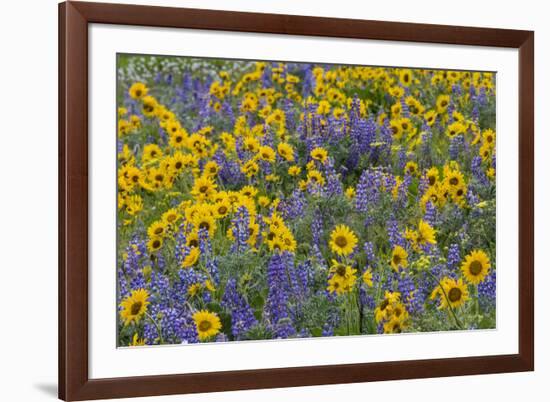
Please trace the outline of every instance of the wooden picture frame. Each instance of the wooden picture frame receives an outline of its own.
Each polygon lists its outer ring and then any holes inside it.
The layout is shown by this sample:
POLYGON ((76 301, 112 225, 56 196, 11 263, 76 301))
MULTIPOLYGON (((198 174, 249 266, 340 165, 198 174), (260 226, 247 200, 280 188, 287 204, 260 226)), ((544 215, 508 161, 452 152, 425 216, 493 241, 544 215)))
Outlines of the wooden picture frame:
POLYGON ((59 397, 64 400, 76 400, 222 391, 450 376, 527 371, 534 370, 534 75, 534 32, 528 31, 327 18, 162 7, 73 2, 59 4, 59 397), (507 355, 302 367, 102 379, 90 379, 88 373, 88 93, 88 26, 92 23, 180 28, 383 40, 519 48, 519 262, 519 354, 507 355))

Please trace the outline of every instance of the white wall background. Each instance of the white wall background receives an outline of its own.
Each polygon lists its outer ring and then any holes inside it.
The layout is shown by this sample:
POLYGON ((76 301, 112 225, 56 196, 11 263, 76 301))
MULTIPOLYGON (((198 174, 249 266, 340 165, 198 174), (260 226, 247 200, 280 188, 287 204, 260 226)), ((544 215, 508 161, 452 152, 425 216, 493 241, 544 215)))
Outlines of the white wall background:
MULTIPOLYGON (((0 122, 0 270, 0 399, 7 401, 47 401, 56 399, 57 365, 57 0, 19 0, 5 4, 0 15, 0 122)), ((547 208, 549 159, 545 153, 550 149, 548 110, 550 102, 547 92, 550 88, 550 33, 545 2, 532 0, 514 1, 495 1, 463 0, 451 3, 428 0, 411 1, 303 0, 234 0, 230 2, 218 0, 117 0, 121 2, 219 9, 463 25, 526 29, 535 30, 536 56, 536 299, 536 373, 508 374, 331 386, 250 391, 141 399, 145 401, 240 401, 314 400, 321 402, 348 399, 352 401, 403 398, 411 402, 441 399, 446 402, 488 400, 502 401, 543 400, 547 390, 545 382, 550 376, 550 349, 547 340, 550 329, 550 317, 545 308, 548 304, 546 296, 550 276, 545 252, 550 236, 545 228, 549 223, 550 213, 547 208)))

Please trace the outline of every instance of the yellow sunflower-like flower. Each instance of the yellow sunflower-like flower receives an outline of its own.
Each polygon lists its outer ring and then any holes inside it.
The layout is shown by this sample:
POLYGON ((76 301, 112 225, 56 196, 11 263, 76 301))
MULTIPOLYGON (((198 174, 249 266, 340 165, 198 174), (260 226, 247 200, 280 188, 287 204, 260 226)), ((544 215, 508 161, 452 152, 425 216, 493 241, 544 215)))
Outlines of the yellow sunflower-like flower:
POLYGON ((251 137, 246 137, 243 142, 244 148, 249 151, 253 153, 259 152, 258 151, 260 147, 260 143, 257 138, 251 137))
POLYGON ((272 163, 274 163, 276 158, 276 154, 274 150, 269 146, 262 146, 259 148, 258 155, 259 159, 272 163))
POLYGON ((494 147, 495 143, 496 135, 494 131, 495 130, 489 129, 485 129, 482 134, 483 142, 485 144, 489 144, 489 145, 494 147))
POLYGON ((450 308, 456 308, 462 306, 469 298, 469 292, 466 285, 461 278, 457 280, 447 277, 445 277, 434 289, 431 295, 431 299, 439 298, 440 302, 439 309, 450 308))
POLYGON ((258 203, 260 206, 265 208, 265 207, 269 206, 270 202, 270 199, 266 196, 260 196, 258 199, 258 203))
POLYGON ((467 256, 461 266, 462 272, 467 281, 475 285, 476 285, 483 281, 487 275, 489 271, 490 267, 490 259, 484 251, 480 250, 474 250, 467 256))
POLYGON ((146 312, 147 308, 149 295, 146 289, 138 289, 137 290, 133 290, 131 294, 124 299, 120 304, 121 309, 120 314, 123 321, 124 321, 124 325, 128 325, 133 322, 138 323, 142 317, 146 312))
POLYGON ((154 117, 159 108, 159 105, 157 101, 154 97, 150 96, 146 96, 142 98, 142 110, 143 114, 147 117, 154 117))
POLYGON ((149 237, 153 239, 154 238, 163 238, 166 232, 166 224, 162 221, 157 221, 152 223, 149 227, 147 231, 149 237))
POLYGON ((325 162, 328 156, 328 152, 324 148, 320 147, 317 147, 310 152, 310 156, 314 159, 319 161, 323 164, 325 162))
POLYGON ((141 196, 137 195, 130 195, 126 200, 126 211, 129 215, 133 216, 139 213, 143 208, 143 201, 141 196))
POLYGON ((391 319, 384 324, 383 329, 384 333, 387 334, 393 334, 402 333, 406 326, 404 321, 399 319, 400 318, 392 317, 391 319))
POLYGON ((392 309, 392 305, 400 302, 401 296, 400 292, 395 292, 385 291, 384 298, 375 309, 374 313, 376 322, 379 323, 384 320, 388 320, 391 315, 392 309))
POLYGON ((140 346, 144 346, 145 344, 145 340, 143 339, 139 339, 138 333, 136 333, 133 335, 132 342, 128 345, 133 347, 140 346))
POLYGON ((350 228, 345 225, 338 225, 332 232, 330 236, 330 240, 329 244, 332 251, 339 255, 347 256, 353 252, 357 244, 358 240, 355 234, 350 228))
POLYGON ((427 124, 427 125, 431 127, 435 123, 437 115, 435 111, 433 110, 429 110, 424 114, 424 118, 427 124))
POLYGON ((399 75, 399 79, 402 85, 406 87, 410 86, 410 85, 412 82, 412 71, 409 69, 400 69, 399 75))
POLYGON ((200 256, 200 250, 198 247, 194 247, 190 249, 189 253, 184 259, 182 263, 182 268, 187 268, 191 267, 196 264, 200 256))
POLYGON ((418 227, 418 235, 416 239, 417 243, 422 245, 431 244, 436 244, 435 234, 435 230, 426 222, 424 220, 420 220, 418 227))
POLYGON ((202 201, 209 199, 216 193, 217 184, 209 177, 201 176, 195 180, 191 193, 197 200, 202 201))
POLYGON ((466 126, 461 122, 459 121, 455 121, 447 127, 446 133, 449 138, 453 138, 457 136, 457 135, 464 134, 466 130, 466 126))
POLYGON ((154 253, 158 251, 162 247, 163 243, 162 238, 153 238, 148 241, 147 247, 149 251, 149 252, 154 253))
POLYGON ((203 171, 203 174, 207 177, 215 178, 217 175, 220 169, 219 165, 214 161, 210 161, 205 164, 203 171))
POLYGON ((187 289, 187 292, 189 296, 193 297, 200 293, 202 289, 202 284, 200 283, 193 283, 195 284, 191 284, 187 289))
POLYGON ((225 200, 219 201, 213 206, 214 213, 216 218, 219 219, 223 218, 229 214, 231 210, 231 204, 228 199, 223 199, 225 200))
POLYGON ((426 173, 426 178, 428 182, 428 185, 431 187, 437 184, 439 180, 439 172, 437 168, 435 167, 431 167, 426 173))
POLYGON ((417 163, 413 162, 414 161, 410 161, 405 165, 404 172, 405 173, 407 173, 412 176, 416 176, 418 172, 418 167, 417 163))
POLYGON ((149 144, 144 147, 142 156, 142 160, 145 164, 146 163, 155 159, 162 157, 163 153, 159 146, 156 144, 149 144))
POLYGON ((204 229, 208 231, 211 238, 213 236, 217 228, 216 221, 212 215, 204 213, 199 213, 194 216, 192 222, 198 232, 200 229, 204 229))
POLYGON ((368 287, 372 287, 373 285, 373 279, 372 270, 373 269, 369 268, 363 273, 362 277, 363 283, 367 285, 368 287))
POLYGON ((322 173, 315 169, 311 169, 307 174, 308 183, 311 183, 316 185, 323 186, 325 183, 325 179, 322 174, 322 173))
POLYGON ((335 276, 331 277, 328 281, 327 291, 331 293, 335 293, 338 295, 340 295, 346 292, 345 283, 341 281, 339 277, 335 276))
POLYGON ((295 165, 288 167, 288 174, 291 176, 297 176, 301 173, 301 169, 299 166, 295 165))
POLYGON ((252 160, 248 160, 241 168, 241 171, 249 178, 256 175, 259 171, 259 167, 257 163, 252 160))
POLYGON ((402 247, 398 245, 396 245, 393 250, 392 252, 391 261, 391 268, 398 272, 399 268, 406 268, 408 265, 408 260, 407 262, 408 255, 407 251, 402 247))
POLYGON ((172 208, 162 214, 162 221, 166 224, 170 225, 174 225, 181 217, 180 213, 174 208, 172 208))
POLYGON ((293 148, 290 144, 283 142, 281 142, 277 147, 277 151, 280 156, 284 159, 289 162, 293 162, 294 160, 294 152, 293 148))
POLYGON ((451 187, 456 187, 464 185, 465 182, 463 174, 460 171, 456 170, 450 170, 445 176, 445 183, 451 187))
POLYGON ((438 114, 442 114, 446 112, 448 107, 450 103, 450 96, 448 95, 439 95, 436 101, 436 106, 438 114))
POLYGON ((200 341, 205 341, 219 333, 222 326, 221 322, 218 316, 214 313, 204 310, 194 313, 192 317, 195 323, 198 335, 200 341))
POLYGON ((137 82, 133 84, 132 85, 129 90, 129 95, 134 99, 141 99, 146 96, 148 92, 148 88, 147 87, 144 83, 141 82, 137 82))

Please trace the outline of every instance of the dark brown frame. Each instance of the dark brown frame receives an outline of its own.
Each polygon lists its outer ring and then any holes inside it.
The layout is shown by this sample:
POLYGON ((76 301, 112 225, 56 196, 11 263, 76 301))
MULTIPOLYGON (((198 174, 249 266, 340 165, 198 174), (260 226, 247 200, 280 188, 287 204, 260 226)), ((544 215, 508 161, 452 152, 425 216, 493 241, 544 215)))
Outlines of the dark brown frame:
POLYGON ((534 371, 534 103, 534 32, 527 31, 358 20, 159 7, 76 2, 59 4, 59 398, 66 400, 76 400, 283 387, 494 373, 534 371), (519 48, 519 262, 519 354, 507 355, 322 366, 120 378, 89 379, 88 374, 88 65, 88 27, 89 23, 98 23, 300 35, 486 46, 519 48))

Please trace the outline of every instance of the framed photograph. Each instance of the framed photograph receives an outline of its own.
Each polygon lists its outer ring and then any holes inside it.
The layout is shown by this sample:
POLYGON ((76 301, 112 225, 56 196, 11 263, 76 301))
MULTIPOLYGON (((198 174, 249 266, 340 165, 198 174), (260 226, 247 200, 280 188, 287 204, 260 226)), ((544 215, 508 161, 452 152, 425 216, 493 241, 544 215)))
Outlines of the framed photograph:
POLYGON ((59 398, 66 400, 97 399, 525 371, 534 370, 533 259, 534 197, 534 32, 525 31, 129 5, 66 2, 59 5, 59 398))

